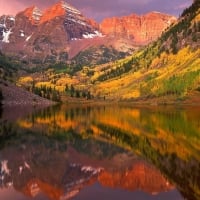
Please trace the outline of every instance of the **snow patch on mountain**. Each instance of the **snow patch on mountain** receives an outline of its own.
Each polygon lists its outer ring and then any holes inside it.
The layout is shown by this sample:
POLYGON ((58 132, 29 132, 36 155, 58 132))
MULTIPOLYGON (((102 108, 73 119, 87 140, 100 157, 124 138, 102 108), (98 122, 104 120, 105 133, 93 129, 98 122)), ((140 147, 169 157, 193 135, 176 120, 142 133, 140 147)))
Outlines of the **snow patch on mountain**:
POLYGON ((94 31, 96 35, 100 37, 104 37, 104 35, 98 31, 94 31))
POLYGON ((43 14, 42 13, 36 6, 33 10, 32 17, 35 21, 40 21, 41 18, 43 14))
POLYGON ((8 161, 7 160, 3 160, 2 162, 1 160, 1 174, 5 174, 10 175, 10 169, 8 167, 8 161))
POLYGON ((10 21, 15 21, 15 17, 11 16, 9 18, 10 21))
POLYGON ((27 37, 25 41, 28 42, 32 36, 32 33, 31 35, 27 37))
POLYGON ((7 15, 3 15, 5 16, 1 16, 0 19, 0 38, 1 38, 0 40, 5 43, 9 43, 10 41, 9 42, 9 37, 12 32, 12 29, 15 24, 15 18, 13 16, 7 15))
MULTIPOLYGON (((84 26, 86 25, 86 23, 80 20, 75 19, 71 18, 68 18, 68 20, 73 22, 76 23, 80 24, 84 26)), ((64 24, 69 24, 67 22, 64 24)))
POLYGON ((104 37, 103 34, 98 31, 94 31, 94 33, 86 33, 82 35, 84 37, 82 38, 89 39, 97 37, 104 37))
POLYGON ((23 30, 20 30, 20 35, 21 37, 25 37, 25 34, 23 30))
POLYGON ((84 173, 91 172, 92 172, 93 175, 98 174, 104 169, 102 168, 96 168, 89 166, 82 166, 81 169, 81 171, 86 172, 84 173))
POLYGON ((4 29, 3 32, 3 40, 2 41, 6 43, 7 43, 11 42, 9 41, 9 37, 12 32, 11 33, 11 29, 8 30, 8 31, 4 29))
POLYGON ((72 41, 82 40, 80 38, 71 38, 72 41))
POLYGON ((61 1, 62 5, 62 9, 63 8, 67 11, 72 13, 80 15, 82 13, 80 11, 70 5, 64 1, 61 1))
POLYGON ((21 175, 24 170, 27 169, 30 171, 31 171, 30 165, 25 161, 23 164, 24 165, 19 166, 19 174, 21 175))

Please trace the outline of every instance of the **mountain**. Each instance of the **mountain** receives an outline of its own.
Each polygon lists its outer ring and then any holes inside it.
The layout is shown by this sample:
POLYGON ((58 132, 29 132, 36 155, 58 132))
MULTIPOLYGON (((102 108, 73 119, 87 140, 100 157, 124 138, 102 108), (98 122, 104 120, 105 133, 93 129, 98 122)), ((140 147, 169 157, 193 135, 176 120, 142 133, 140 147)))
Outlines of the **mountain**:
MULTIPOLYGON (((67 40, 73 40, 77 39, 88 38, 98 36, 98 31, 95 29, 95 23, 83 16, 80 11, 70 5, 64 1, 60 1, 45 11, 44 14, 41 19, 40 24, 44 26, 51 27, 51 31, 53 31, 53 28, 49 23, 52 23, 53 26, 53 22, 60 27, 62 24, 67 35, 67 40)), ((54 27, 55 30, 57 28, 55 27, 54 27)))
POLYGON ((149 103, 152 104, 163 103, 161 104, 170 103, 188 103, 199 104, 200 96, 200 81, 199 83, 200 72, 200 1, 196 0, 190 7, 185 10, 176 23, 163 33, 159 39, 143 49, 138 51, 131 56, 117 62, 108 64, 104 66, 104 72, 103 70, 91 78, 96 83, 91 92, 96 96, 97 95, 108 99, 129 100, 149 103))
MULTIPOLYGON (((126 35, 123 37, 119 36, 121 32, 110 33, 104 37, 96 37, 92 39, 83 39, 70 41, 70 47, 67 55, 71 55, 71 63, 67 65, 59 63, 50 65, 46 70, 42 72, 42 68, 36 68, 36 71, 40 69, 41 73, 28 74, 17 81, 19 85, 30 86, 28 80, 33 80, 37 89, 43 90, 42 86, 44 85, 48 88, 55 88, 62 93, 64 97, 63 101, 74 101, 74 97, 81 97, 85 98, 87 94, 97 100, 132 101, 139 103, 160 104, 175 103, 199 104, 200 96, 200 87, 199 83, 200 71, 200 52, 199 48, 200 42, 200 5, 199 1, 195 1, 189 8, 185 9, 183 13, 176 22, 163 32, 158 39, 148 45, 133 52, 130 56, 123 58, 126 55, 115 49, 124 44, 124 48, 131 47, 129 40, 126 35), (118 56, 122 59, 117 60, 118 56)), ((101 25, 99 31, 102 32, 101 25)))
POLYGON ((34 7, 28 8, 16 15, 15 20, 15 24, 9 30, 5 23, 1 23, 7 33, 6 34, 8 35, 5 39, 5 33, 2 41, 6 41, 3 44, 3 51, 9 54, 13 55, 17 55, 23 60, 29 61, 35 63, 47 62, 66 61, 68 56, 68 51, 71 41, 80 39, 97 37, 101 37, 101 35, 96 28, 97 28, 95 22, 86 18, 76 9, 68 4, 64 1, 60 1, 42 13, 38 8, 34 7))
POLYGON ((101 184, 106 187, 113 188, 121 188, 130 191, 136 191, 139 189, 145 192, 150 194, 155 195, 160 193, 160 191, 169 191, 173 189, 173 186, 159 173, 152 166, 148 166, 148 165, 141 162, 138 162, 128 170, 123 172, 111 172, 105 171, 100 174, 98 179, 101 184))
MULTIPOLYGON (((32 25, 33 24, 35 24, 36 25, 40 23, 41 18, 43 15, 42 11, 38 8, 35 6, 31 6, 33 7, 28 8, 21 12, 16 16, 17 19, 21 17, 22 18, 24 18, 24 21, 30 21, 32 25)), ((23 24, 21 20, 20 22, 23 24)))
MULTIPOLYGON (((14 59, 20 60, 27 65, 32 65, 54 63, 61 62, 65 63, 71 59, 74 64, 79 64, 79 60, 84 58, 86 53, 84 52, 93 52, 97 53, 99 58, 103 59, 96 63, 104 63, 108 61, 112 61, 131 53, 138 46, 146 44, 154 40, 170 25, 176 20, 174 17, 164 14, 158 13, 150 13, 144 16, 131 15, 126 17, 106 19, 100 24, 96 23, 93 19, 88 19, 78 10, 65 1, 60 1, 44 11, 39 10, 37 7, 33 6, 19 13, 15 17, 7 16, 0 17, 0 43, 2 51, 14 59), (117 51, 116 56, 105 55, 107 51, 112 52, 117 51), (151 26, 155 27, 153 32, 151 26)), ((80 63, 84 65, 91 61, 95 64, 95 59, 91 59, 90 53, 86 57, 87 62, 80 63)))
POLYGON ((176 18, 172 16, 157 12, 152 12, 145 15, 139 16, 135 14, 133 14, 129 16, 120 17, 116 17, 105 19, 103 21, 100 25, 100 30, 104 33, 102 34, 111 35, 114 37, 124 37, 129 39, 134 40, 135 43, 140 45, 143 44, 147 44, 157 39, 161 34, 164 31, 172 24, 176 22, 176 18))
POLYGON ((11 16, 8 16, 4 15, 0 17, 0 41, 2 41, 2 43, 9 43, 9 37, 11 33, 11 31, 15 24, 15 18, 11 16))
MULTIPOLYGON (((1 172, 0 177, 2 181, 0 185, 5 190, 9 189, 13 187, 15 191, 25 194, 28 197, 35 198, 42 193, 47 197, 53 200, 62 199, 70 199, 80 193, 85 188, 93 185, 98 182, 105 188, 116 188, 131 191, 135 191, 140 190, 153 195, 172 190, 174 186, 170 184, 156 168, 146 162, 139 159, 134 155, 126 153, 118 153, 117 151, 111 152, 115 155, 97 159, 96 155, 107 152, 105 149, 106 142, 97 143, 99 141, 82 139, 82 137, 72 136, 75 140, 76 137, 77 148, 83 147, 87 152, 78 152, 73 146, 69 139, 60 141, 55 139, 54 136, 46 136, 39 134, 41 129, 43 129, 40 124, 39 129, 34 129, 33 133, 26 132, 27 128, 25 126, 21 133, 27 133, 16 137, 16 132, 10 125, 10 134, 13 133, 10 143, 5 145, 0 152, 1 158, 0 162, 1 172), (94 152, 90 154, 90 150, 91 148, 94 152), (93 150, 98 148, 98 152, 93 150), (124 163, 118 161, 122 159, 124 163), (23 138, 23 144, 20 143, 23 138)), ((6 129, 9 125, 9 121, 4 121, 2 128, 6 129)), ((1 143, 5 142, 3 137, 1 135, 1 143)), ((18 123, 22 126, 26 124, 21 122, 18 123)), ((114 146, 118 152, 118 147, 114 146)), ((34 123, 38 124, 38 120, 34 123)))

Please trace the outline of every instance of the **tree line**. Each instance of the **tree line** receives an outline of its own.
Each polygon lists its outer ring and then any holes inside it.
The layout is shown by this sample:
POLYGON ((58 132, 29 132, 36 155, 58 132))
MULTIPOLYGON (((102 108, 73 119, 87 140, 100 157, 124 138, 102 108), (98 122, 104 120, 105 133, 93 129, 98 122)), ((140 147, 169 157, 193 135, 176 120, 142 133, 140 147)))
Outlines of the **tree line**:
POLYGON ((57 90, 56 89, 54 85, 54 87, 50 87, 43 85, 39 87, 35 87, 34 83, 33 85, 30 89, 30 91, 37 95, 42 96, 40 97, 46 98, 53 101, 60 102, 61 102, 61 95, 66 95, 75 98, 82 98, 89 99, 93 98, 93 97, 90 92, 91 91, 83 90, 79 90, 75 88, 72 84, 69 87, 66 83, 64 93, 57 90))

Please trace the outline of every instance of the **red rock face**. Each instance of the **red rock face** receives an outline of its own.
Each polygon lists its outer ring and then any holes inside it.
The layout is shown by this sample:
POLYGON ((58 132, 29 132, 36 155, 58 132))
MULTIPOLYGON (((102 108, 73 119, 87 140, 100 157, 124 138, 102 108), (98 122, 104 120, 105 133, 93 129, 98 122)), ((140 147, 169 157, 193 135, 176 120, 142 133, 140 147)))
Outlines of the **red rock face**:
POLYGON ((33 7, 28 8, 18 14, 19 16, 23 16, 27 18, 28 20, 29 21, 33 24, 38 24, 40 22, 42 15, 42 11, 40 11, 37 7, 33 6, 33 7))
POLYGON ((93 27, 97 30, 99 30, 99 25, 95 20, 88 18, 87 21, 87 23, 93 27))
POLYGON ((130 169, 126 171, 122 172, 113 172, 113 173, 105 171, 100 174, 98 178, 99 182, 104 186, 112 188, 120 188, 125 189, 130 191, 134 191, 139 189, 145 192, 152 194, 157 194, 164 191, 168 191, 174 188, 161 174, 161 173, 154 168, 155 167, 150 166, 147 164, 142 162, 138 162, 130 169))
POLYGON ((60 2, 56 4, 49 8, 45 11, 43 16, 42 17, 40 21, 40 24, 50 21, 57 17, 63 16, 65 15, 65 11, 60 2))
POLYGON ((12 33, 9 38, 10 43, 11 43, 14 45, 21 42, 24 42, 28 36, 29 37, 35 30, 36 32, 37 24, 39 23, 40 17, 33 14, 37 10, 40 14, 41 12, 40 10, 35 7, 30 7, 32 8, 28 8, 22 12, 18 13, 15 18, 15 22, 14 26, 12 30, 12 33))
POLYGON ((51 63, 63 61, 66 62, 68 58, 68 53, 71 40, 78 40, 86 38, 92 35, 92 37, 97 37, 98 25, 94 20, 88 19, 82 15, 80 11, 68 4, 64 1, 60 1, 49 8, 43 13, 35 7, 28 8, 21 12, 17 14, 15 18, 15 22, 10 32, 11 32, 7 38, 7 40, 3 38, 3 34, 9 28, 4 26, 4 17, 0 21, 1 25, 0 30, 0 40, 4 40, 7 42, 3 42, 3 51, 8 54, 13 55, 17 55, 20 59, 35 63, 40 63, 44 62, 51 63))
MULTIPOLYGON (((2 170, 0 177, 4 177, 1 187, 4 188, 11 182, 13 183, 13 188, 18 191, 30 197, 35 197, 39 194, 42 193, 50 199, 54 200, 63 199, 70 199, 77 194, 84 188, 94 184, 98 181, 102 186, 110 188, 132 191, 140 190, 152 194, 156 194, 174 189, 174 186, 169 183, 156 168, 142 160, 137 160, 134 155, 123 155, 123 163, 121 159, 123 154, 116 154, 114 157, 110 157, 98 159, 96 157, 92 157, 84 153, 79 152, 71 146, 65 151, 60 150, 65 146, 65 143, 57 143, 52 145, 52 140, 42 137, 37 139, 37 136, 32 135, 30 141, 24 136, 16 140, 14 144, 1 149, 0 154, 1 158, 0 163, 2 169, 2 162, 7 170, 2 170), (20 147, 22 138, 26 142, 20 147)), ((41 126, 40 124, 36 123, 33 129, 40 130, 41 126)), ((91 148, 95 150, 95 142, 91 148)), ((99 148, 100 152, 103 150, 99 148)))
POLYGON ((0 43, 1 43, 3 52, 12 56, 16 56, 16 58, 28 63, 38 64, 45 63, 65 62, 75 56, 81 51, 83 51, 92 46, 104 45, 126 53, 131 51, 137 45, 144 45, 158 38, 164 30, 176 20, 174 17, 159 13, 153 12, 142 16, 132 15, 119 18, 115 17, 104 20, 100 25, 93 20, 83 16, 81 12, 64 1, 60 1, 43 12, 34 6, 26 9, 23 11, 17 14, 15 18, 5 17, 4 16, 0 17, 0 43))
POLYGON ((62 0, 45 11, 41 19, 37 29, 33 34, 30 40, 27 45, 28 51, 33 55, 37 54, 37 59, 42 60, 45 62, 67 61, 70 43, 71 40, 75 40, 82 39, 84 34, 93 34, 96 29, 97 25, 94 21, 88 19, 83 16, 80 11, 66 3, 62 0))
POLYGON ((119 18, 116 17, 112 18, 105 19, 100 25, 100 29, 104 34, 109 35, 123 37, 125 37, 131 40, 134 40, 135 43, 142 44, 148 43, 158 38, 164 30, 177 20, 176 19, 176 18, 172 16, 156 12, 152 12, 145 15, 141 16, 140 16, 133 14, 132 15, 119 18))

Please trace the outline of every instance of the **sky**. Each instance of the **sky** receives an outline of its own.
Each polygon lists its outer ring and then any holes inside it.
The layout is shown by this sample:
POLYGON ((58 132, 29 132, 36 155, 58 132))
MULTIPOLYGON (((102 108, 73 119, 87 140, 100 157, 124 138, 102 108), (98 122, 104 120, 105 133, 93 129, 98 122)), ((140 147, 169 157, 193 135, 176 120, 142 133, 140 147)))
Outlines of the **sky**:
MULTIPOLYGON (((69 3, 78 9, 86 16, 94 19, 99 22, 103 19, 107 17, 118 16, 122 16, 129 15, 133 13, 140 14, 138 15, 144 14, 151 11, 156 11, 165 13, 173 15, 178 17, 185 8, 192 4, 192 0, 67 0, 68 4, 69 3)), ((57 2, 59 0, 0 0, 0 16, 4 14, 10 14, 14 15, 18 12, 23 10, 28 7, 34 5, 43 10, 57 2)))

